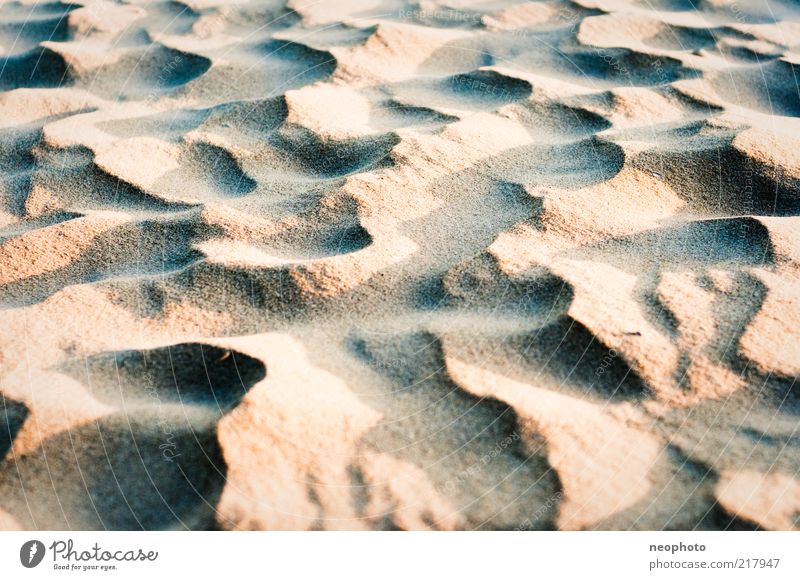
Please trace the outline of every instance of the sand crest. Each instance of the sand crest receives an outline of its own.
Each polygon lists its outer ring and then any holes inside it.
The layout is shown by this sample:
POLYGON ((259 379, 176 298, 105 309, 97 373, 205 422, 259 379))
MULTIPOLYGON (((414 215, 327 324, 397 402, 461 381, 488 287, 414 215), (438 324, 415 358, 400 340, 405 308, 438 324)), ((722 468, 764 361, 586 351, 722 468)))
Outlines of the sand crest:
POLYGON ((797 529, 800 525, 800 220, 800 7, 792 1, 487 0, 323 0, 19 1, 0 6, 0 529, 797 529))

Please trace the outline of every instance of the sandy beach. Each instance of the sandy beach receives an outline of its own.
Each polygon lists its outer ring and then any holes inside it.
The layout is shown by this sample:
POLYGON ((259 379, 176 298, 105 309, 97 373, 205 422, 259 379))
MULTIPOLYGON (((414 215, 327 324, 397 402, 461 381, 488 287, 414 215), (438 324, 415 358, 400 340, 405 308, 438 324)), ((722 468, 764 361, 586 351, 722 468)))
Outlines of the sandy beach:
POLYGON ((800 76, 800 5, 794 0, 420 0, 74 0, 70 2, 0 2, 0 530, 683 530, 800 529, 800 76))

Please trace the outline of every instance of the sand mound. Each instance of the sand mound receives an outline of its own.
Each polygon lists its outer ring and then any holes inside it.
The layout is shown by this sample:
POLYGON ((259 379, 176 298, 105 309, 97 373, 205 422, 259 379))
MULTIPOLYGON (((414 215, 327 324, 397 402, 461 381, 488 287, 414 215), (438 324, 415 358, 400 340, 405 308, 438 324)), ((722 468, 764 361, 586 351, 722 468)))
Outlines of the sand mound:
POLYGON ((0 5, 0 373, 0 528, 20 529, 789 529, 798 527, 800 324, 800 96, 797 86, 800 8, 788 2, 659 0, 431 1, 114 2, 79 0, 70 3, 15 1, 0 5))

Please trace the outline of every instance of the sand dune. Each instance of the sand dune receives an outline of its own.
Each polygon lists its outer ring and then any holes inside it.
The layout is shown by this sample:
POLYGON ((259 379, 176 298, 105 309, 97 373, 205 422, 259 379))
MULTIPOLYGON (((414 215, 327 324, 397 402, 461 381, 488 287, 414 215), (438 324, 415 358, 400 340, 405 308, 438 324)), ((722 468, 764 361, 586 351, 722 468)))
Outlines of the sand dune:
POLYGON ((800 6, 789 0, 543 0, 342 1, 334 0, 76 0, 71 3, 16 0, 0 4, 0 491, 1 529, 791 529, 800 527, 800 229, 800 6))

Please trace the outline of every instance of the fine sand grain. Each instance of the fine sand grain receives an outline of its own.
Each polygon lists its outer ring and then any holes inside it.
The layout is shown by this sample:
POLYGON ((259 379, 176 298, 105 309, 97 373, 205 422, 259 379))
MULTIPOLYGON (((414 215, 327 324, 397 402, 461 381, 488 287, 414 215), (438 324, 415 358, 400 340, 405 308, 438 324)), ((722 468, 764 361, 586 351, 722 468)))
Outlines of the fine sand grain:
POLYGON ((20 0, 0 5, 0 529, 790 529, 800 527, 800 80, 800 5, 794 0, 288 0, 20 0))

